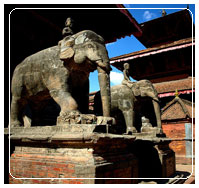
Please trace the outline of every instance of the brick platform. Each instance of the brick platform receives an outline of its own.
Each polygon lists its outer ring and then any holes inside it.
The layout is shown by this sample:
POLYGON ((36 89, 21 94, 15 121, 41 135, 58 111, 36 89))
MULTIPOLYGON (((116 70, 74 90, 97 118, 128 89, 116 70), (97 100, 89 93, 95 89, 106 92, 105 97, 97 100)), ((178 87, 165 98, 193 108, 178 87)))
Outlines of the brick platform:
POLYGON ((95 125, 81 125, 81 127, 73 125, 73 127, 62 127, 54 126, 23 128, 16 128, 11 130, 11 138, 12 144, 15 148, 10 159, 10 172, 12 176, 9 177, 9 183, 14 184, 22 184, 27 183, 31 184, 42 183, 55 184, 62 183, 69 183, 73 184, 77 183, 81 184, 86 183, 137 183, 137 180, 126 179, 122 180, 117 178, 127 178, 138 177, 138 167, 137 160, 134 155, 127 150, 128 146, 134 142, 135 138, 134 136, 123 135, 117 135, 102 133, 95 133, 94 129, 101 129, 95 125), (85 178, 114 178, 116 179, 83 179, 85 178), (70 132, 72 128, 74 132, 70 132))

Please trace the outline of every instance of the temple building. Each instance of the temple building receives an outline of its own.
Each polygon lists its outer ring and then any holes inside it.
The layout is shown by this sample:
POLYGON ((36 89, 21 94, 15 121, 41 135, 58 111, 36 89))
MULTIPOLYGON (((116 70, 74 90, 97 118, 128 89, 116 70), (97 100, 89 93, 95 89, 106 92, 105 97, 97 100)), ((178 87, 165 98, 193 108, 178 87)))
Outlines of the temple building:
POLYGON ((111 65, 122 71, 124 63, 130 63, 130 70, 129 72, 131 77, 136 80, 148 79, 153 83, 158 93, 160 100, 160 104, 162 112, 162 119, 163 129, 168 137, 173 139, 171 146, 176 153, 177 159, 191 158, 193 154, 190 154, 192 149, 190 140, 195 142, 192 133, 195 128, 195 114, 194 116, 195 108, 194 104, 195 102, 195 61, 194 57, 195 47, 194 26, 188 9, 186 9, 181 11, 158 18, 144 23, 140 24, 143 34, 137 38, 141 43, 147 47, 147 49, 111 58, 111 65), (177 101, 175 95, 177 90, 178 94, 177 101))

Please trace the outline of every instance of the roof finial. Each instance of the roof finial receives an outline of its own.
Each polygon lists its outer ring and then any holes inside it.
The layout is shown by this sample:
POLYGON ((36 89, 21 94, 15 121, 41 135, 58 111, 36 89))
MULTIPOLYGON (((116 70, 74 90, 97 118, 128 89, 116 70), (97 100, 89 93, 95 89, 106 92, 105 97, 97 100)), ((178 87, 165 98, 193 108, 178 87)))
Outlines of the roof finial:
POLYGON ((162 17, 166 16, 167 14, 165 10, 166 9, 162 9, 162 17))
POLYGON ((179 97, 179 93, 177 89, 176 88, 175 94, 175 98, 178 98, 179 97))

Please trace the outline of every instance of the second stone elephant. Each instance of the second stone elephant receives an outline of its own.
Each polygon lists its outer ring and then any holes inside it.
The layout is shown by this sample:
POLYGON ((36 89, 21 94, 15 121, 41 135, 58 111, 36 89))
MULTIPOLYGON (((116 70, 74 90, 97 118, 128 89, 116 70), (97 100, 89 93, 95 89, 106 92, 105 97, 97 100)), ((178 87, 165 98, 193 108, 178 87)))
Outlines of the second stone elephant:
MULTIPOLYGON (((126 128, 126 130, 122 129, 128 134, 130 132, 134 133, 138 132, 141 128, 142 125, 141 120, 143 116, 147 116, 146 117, 150 114, 152 114, 153 115, 149 118, 153 125, 153 126, 158 128, 162 131, 161 119, 161 115, 158 97, 157 92, 150 81, 146 80, 140 80, 142 81, 134 82, 130 82, 131 86, 127 86, 126 84, 117 85, 111 87, 111 115, 115 117, 116 121, 121 120, 121 116, 117 119, 118 113, 114 113, 116 112, 120 112, 123 116, 125 122, 126 128)), ((94 101, 94 112, 100 116, 101 110, 100 92, 96 94, 94 101)))

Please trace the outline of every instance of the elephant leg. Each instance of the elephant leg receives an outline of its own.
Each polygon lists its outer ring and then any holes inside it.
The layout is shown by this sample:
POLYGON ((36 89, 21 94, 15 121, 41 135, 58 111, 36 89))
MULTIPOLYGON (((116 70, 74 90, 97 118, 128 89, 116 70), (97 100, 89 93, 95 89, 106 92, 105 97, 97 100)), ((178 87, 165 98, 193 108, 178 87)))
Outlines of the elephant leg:
POLYGON ((78 105, 78 109, 81 113, 86 114, 88 114, 89 108, 89 80, 87 80, 85 84, 84 84, 80 87, 74 88, 73 87, 72 92, 73 90, 72 95, 76 101, 78 105))
POLYGON ((77 103, 73 97, 72 97, 70 93, 62 90, 54 90, 50 91, 50 93, 51 97, 55 100, 60 107, 61 109, 60 116, 65 114, 66 112, 73 111, 78 111, 78 107, 77 103))
POLYGON ((12 96, 11 108, 10 119, 10 125, 11 129, 13 127, 18 127, 22 125, 22 124, 19 120, 20 111, 21 111, 19 102, 20 98, 21 97, 12 96))
POLYGON ((27 105, 24 110, 23 114, 22 114, 24 125, 24 127, 31 127, 32 121, 32 113, 31 109, 29 105, 27 105))
POLYGON ((133 109, 129 109, 129 110, 122 111, 123 113, 126 125, 126 134, 132 133, 136 133, 137 131, 135 127, 134 126, 134 113, 133 109))
POLYGON ((161 119, 161 115, 159 103, 155 100, 152 100, 154 108, 156 119, 157 123, 157 127, 161 129, 162 129, 161 119))

